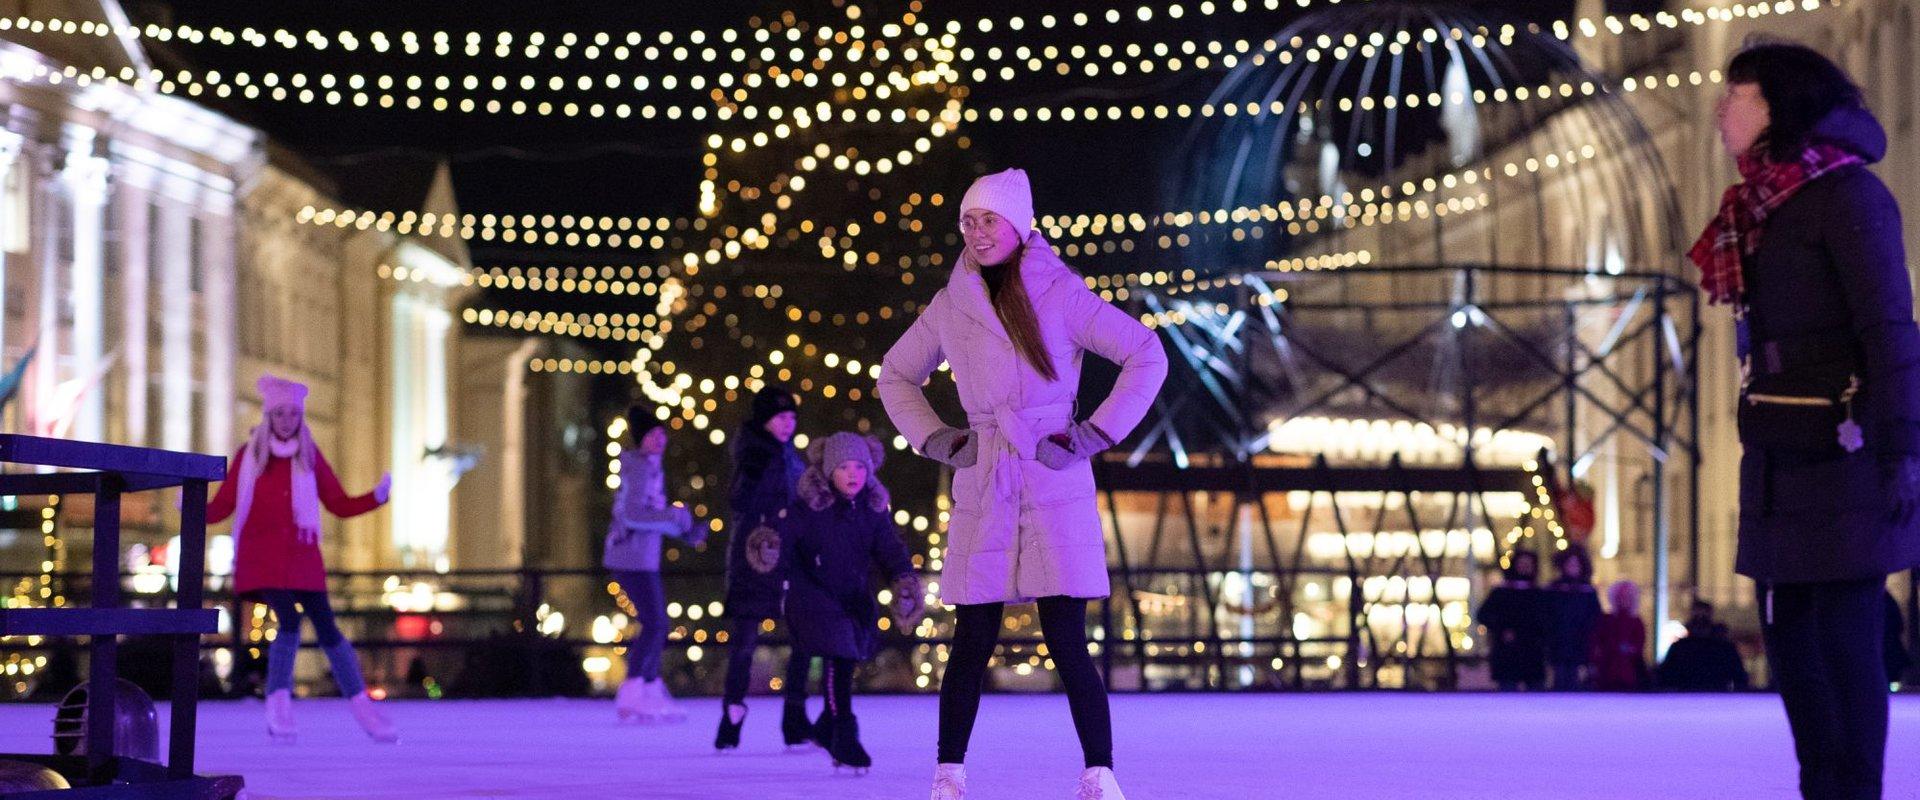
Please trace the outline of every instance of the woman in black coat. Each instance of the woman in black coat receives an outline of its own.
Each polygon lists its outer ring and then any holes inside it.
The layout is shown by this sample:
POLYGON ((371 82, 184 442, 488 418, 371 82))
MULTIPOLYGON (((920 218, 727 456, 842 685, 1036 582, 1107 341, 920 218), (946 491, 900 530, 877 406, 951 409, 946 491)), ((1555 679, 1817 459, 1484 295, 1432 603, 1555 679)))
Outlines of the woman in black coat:
POLYGON ((1551 618, 1550 597, 1537 587, 1538 557, 1533 551, 1515 550, 1509 554, 1503 568, 1503 583, 1489 591, 1476 615, 1476 620, 1487 628, 1489 676, 1502 691, 1539 691, 1545 688, 1548 633, 1551 618))
POLYGON ((1720 211, 1691 253, 1711 302, 1733 305, 1744 378, 1737 417, 1743 447, 1737 571, 1755 580, 1771 670, 1795 738, 1802 794, 1810 798, 1880 798, 1888 720, 1888 683, 1882 658, 1883 590, 1886 575, 1920 565, 1920 534, 1914 514, 1920 491, 1920 329, 1916 327, 1897 205, 1884 184, 1866 166, 1885 156, 1886 134, 1862 103, 1860 91, 1835 64, 1804 46, 1775 44, 1749 48, 1733 58, 1717 116, 1721 137, 1744 179, 1726 192, 1720 211))
MULTIPOLYGON (((779 515, 792 501, 804 464, 791 443, 797 424, 797 402, 790 389, 769 383, 753 395, 749 416, 734 437, 735 470, 730 495, 731 523, 728 542, 725 611, 729 618, 728 663, 723 696, 723 713, 715 739, 716 750, 737 748, 747 711, 746 701, 754 655, 766 621, 781 618, 785 576, 779 557, 779 542, 771 527, 779 515)), ((811 659, 791 648, 785 673, 783 735, 789 747, 810 742, 812 730, 805 711, 806 689, 811 659)))
POLYGON ((814 442, 807 451, 809 465, 799 481, 797 500, 783 513, 777 527, 788 581, 785 615, 796 649, 824 659, 823 693, 828 700, 819 731, 836 764, 865 769, 871 764, 861 744, 851 702, 852 680, 856 665, 874 656, 879 640, 879 611, 874 596, 876 572, 884 577, 899 601, 901 629, 917 624, 923 592, 909 555, 892 520, 889 495, 874 475, 885 456, 879 440, 846 431, 814 442))

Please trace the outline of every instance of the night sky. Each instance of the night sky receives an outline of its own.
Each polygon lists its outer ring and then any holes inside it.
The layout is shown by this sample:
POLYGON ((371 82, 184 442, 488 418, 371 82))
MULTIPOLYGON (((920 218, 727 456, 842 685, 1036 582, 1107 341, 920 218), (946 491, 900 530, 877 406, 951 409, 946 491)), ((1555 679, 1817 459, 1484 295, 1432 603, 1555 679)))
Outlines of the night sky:
MULTIPOLYGON (((463 212, 689 215, 696 207, 701 141, 713 128, 711 121, 567 120, 233 101, 219 107, 260 127, 340 180, 342 193, 358 206, 377 208, 395 171, 449 157, 463 212)), ((466 31, 612 32, 718 30, 792 10, 802 19, 844 21, 844 12, 821 0, 785 4, 728 0, 704 3, 606 2, 482 3, 433 0, 264 3, 223 0, 133 0, 126 5, 133 21, 354 31, 449 30, 459 38, 466 31)), ((1155 168, 1178 147, 1186 122, 971 124, 967 130, 985 167, 1023 166, 1033 173, 1040 212, 1161 207, 1161 176, 1155 168)), ((262 69, 410 74, 553 75, 658 72, 719 74, 727 64, 538 58, 449 57, 358 51, 152 44, 161 66, 237 71, 262 69)), ((1015 82, 992 80, 974 87, 971 101, 1034 106, 1072 102, 1200 102, 1225 72, 1217 68, 1170 75, 1083 78, 1034 75, 1015 82)), ((1257 11, 1141 23, 980 34, 969 27, 961 45, 1060 45, 1248 38, 1261 39, 1298 17, 1301 11, 1257 11)), ((926 0, 923 17, 936 25, 1007 12, 1008 4, 978 0, 926 0)), ((1569 15, 1571 1, 1478 3, 1488 12, 1545 21, 1569 15)), ((1096 12, 1129 4, 1040 0, 1016 5, 1020 14, 1096 12)), ((540 256, 564 264, 568 253, 490 250, 476 241, 475 262, 540 256)), ((698 92, 625 92, 630 101, 698 101, 698 92)), ((900 3, 861 3, 872 19, 900 3)))

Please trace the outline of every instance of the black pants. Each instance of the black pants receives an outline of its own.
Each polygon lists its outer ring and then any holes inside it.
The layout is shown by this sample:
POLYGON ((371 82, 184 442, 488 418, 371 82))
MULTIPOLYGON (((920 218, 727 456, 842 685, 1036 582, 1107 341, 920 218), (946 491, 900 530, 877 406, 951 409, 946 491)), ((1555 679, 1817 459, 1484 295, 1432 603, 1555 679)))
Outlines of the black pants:
POLYGON ((1758 589, 1766 647, 1775 686, 1781 694, 1795 742, 1802 796, 1811 800, 1876 800, 1881 797, 1889 710, 1889 685, 1882 654, 1885 612, 1882 578, 1857 581, 1763 585, 1758 589))
POLYGON ((840 716, 852 716, 852 691, 853 679, 857 664, 853 659, 841 658, 823 658, 823 667, 822 690, 826 700, 826 710, 829 715, 840 716))
MULTIPOLYGON (((1058 596, 1038 599, 1039 614, 1046 646, 1068 697, 1070 709, 1087 767, 1112 767, 1112 732, 1106 689, 1088 650, 1086 636, 1086 600, 1058 596)), ((996 648, 1005 604, 957 605, 952 647, 942 680, 939 708, 938 762, 954 764, 963 763, 979 707, 987 668, 996 648)))
MULTIPOLYGON (((728 665, 724 685, 724 705, 743 704, 748 691, 751 677, 753 657, 759 641, 763 618, 733 618, 730 625, 728 647, 728 665)), ((807 694, 807 686, 812 659, 800 653, 792 653, 787 661, 783 694, 788 701, 805 701, 807 694)))

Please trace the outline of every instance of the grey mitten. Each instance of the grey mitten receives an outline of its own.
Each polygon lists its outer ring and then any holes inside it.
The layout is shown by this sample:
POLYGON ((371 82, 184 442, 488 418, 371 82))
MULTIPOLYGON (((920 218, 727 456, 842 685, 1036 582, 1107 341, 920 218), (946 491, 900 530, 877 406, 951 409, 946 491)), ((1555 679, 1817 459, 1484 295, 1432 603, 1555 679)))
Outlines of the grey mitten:
POLYGON ((974 466, 978 459, 978 439, 971 431, 949 427, 938 430, 929 437, 921 449, 922 453, 928 457, 957 468, 968 468, 974 466))
POLYGON ((917 575, 910 573, 898 576, 892 587, 895 597, 895 618, 902 632, 910 631, 919 624, 926 612, 922 585, 917 575))
POLYGON ((1087 459, 1111 447, 1114 441, 1090 421, 1073 424, 1062 432, 1044 438, 1036 446, 1035 459, 1054 471, 1064 470, 1080 460, 1087 459))

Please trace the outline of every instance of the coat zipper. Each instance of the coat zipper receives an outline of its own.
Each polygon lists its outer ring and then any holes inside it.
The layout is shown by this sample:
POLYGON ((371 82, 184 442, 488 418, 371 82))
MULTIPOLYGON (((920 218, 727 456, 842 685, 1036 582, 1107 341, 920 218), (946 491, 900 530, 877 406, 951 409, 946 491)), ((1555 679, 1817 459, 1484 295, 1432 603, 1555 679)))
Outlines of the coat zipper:
POLYGON ((1765 404, 1814 407, 1823 407, 1836 405, 1835 401, 1829 398, 1814 396, 1796 396, 1765 394, 1748 394, 1747 399, 1750 405, 1765 404))

